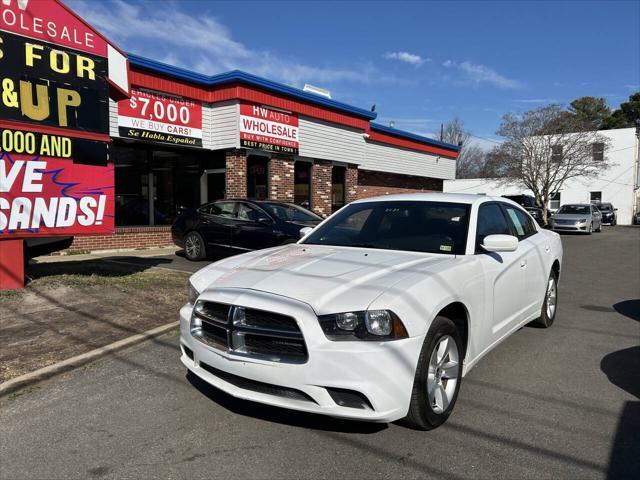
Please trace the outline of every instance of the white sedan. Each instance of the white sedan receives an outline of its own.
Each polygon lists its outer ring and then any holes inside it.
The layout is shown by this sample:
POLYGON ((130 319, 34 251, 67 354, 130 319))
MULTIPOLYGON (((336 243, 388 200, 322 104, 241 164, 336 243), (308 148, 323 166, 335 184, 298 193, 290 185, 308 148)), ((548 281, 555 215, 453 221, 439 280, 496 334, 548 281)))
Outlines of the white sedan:
POLYGON ((463 376, 489 351, 529 321, 546 328, 552 324, 556 314, 558 282, 563 254, 559 235, 539 228, 530 215, 513 201, 485 196, 437 193, 397 195, 352 202, 306 234, 298 243, 240 255, 211 264, 190 277, 189 301, 180 311, 182 364, 204 381, 236 397, 291 409, 353 419, 387 422, 403 419, 414 428, 431 429, 443 423, 452 412, 463 376))

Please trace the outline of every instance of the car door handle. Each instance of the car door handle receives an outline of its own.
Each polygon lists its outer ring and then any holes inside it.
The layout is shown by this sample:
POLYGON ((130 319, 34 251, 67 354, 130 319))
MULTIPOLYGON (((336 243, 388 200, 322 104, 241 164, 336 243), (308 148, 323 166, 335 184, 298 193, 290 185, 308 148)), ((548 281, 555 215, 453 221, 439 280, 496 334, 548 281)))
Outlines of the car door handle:
POLYGON ((520 265, 523 269, 524 268, 528 265, 527 264, 526 260, 521 260, 520 265))
POLYGON ((550 252, 550 246, 548 245, 545 246, 545 251, 548 252, 550 252))

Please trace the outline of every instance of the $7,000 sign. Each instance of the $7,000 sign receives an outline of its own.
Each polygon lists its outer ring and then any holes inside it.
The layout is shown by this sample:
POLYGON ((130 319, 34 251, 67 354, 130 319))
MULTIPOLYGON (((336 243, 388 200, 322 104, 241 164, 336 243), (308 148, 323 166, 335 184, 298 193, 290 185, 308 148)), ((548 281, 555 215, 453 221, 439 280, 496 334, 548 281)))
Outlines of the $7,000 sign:
POLYGON ((153 92, 133 89, 130 98, 118 102, 118 121, 119 133, 121 137, 135 138, 141 140, 180 145, 202 147, 202 105, 198 102, 153 92))

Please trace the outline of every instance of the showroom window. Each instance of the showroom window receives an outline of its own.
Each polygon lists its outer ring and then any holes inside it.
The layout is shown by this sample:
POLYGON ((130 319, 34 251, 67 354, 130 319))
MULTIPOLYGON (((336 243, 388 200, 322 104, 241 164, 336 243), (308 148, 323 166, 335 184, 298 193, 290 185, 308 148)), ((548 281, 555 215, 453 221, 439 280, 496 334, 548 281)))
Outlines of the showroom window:
POLYGON ((138 226, 171 225, 181 209, 197 207, 200 203, 200 189, 202 172, 219 161, 202 152, 189 149, 161 149, 144 146, 128 146, 117 144, 112 148, 115 168, 115 226, 138 226))
POLYGON ((310 208, 311 204, 311 169, 312 165, 310 163, 301 161, 296 161, 294 167, 294 203, 306 208, 310 208))
POLYGON ((558 210, 560 208, 561 202, 561 193, 559 192, 555 192, 551 194, 549 202, 549 210, 554 211, 558 210))
POLYGON ((336 211, 341 208, 345 205, 345 194, 346 188, 345 184, 346 174, 346 167, 338 167, 334 166, 332 169, 332 211, 336 211))

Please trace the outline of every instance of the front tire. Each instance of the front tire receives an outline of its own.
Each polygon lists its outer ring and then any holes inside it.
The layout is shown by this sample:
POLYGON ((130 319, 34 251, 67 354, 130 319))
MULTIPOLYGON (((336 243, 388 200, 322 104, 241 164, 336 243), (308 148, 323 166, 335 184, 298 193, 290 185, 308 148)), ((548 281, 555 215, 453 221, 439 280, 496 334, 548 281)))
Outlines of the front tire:
POLYGON ((558 290, 557 275, 553 270, 550 274, 542 307, 540 317, 532 322, 532 325, 543 328, 549 328, 554 322, 557 310, 558 290))
POLYGON ((184 249, 186 258, 192 261, 200 261, 206 258, 206 247, 204 241, 202 237, 198 232, 193 231, 188 233, 184 241, 184 249))
POLYGON ((425 338, 419 359, 414 380, 409 411, 403 422, 408 426, 420 430, 432 430, 445 422, 453 410, 458 394, 462 377, 463 347, 460 335, 453 321, 446 317, 438 316, 434 320, 425 338))

